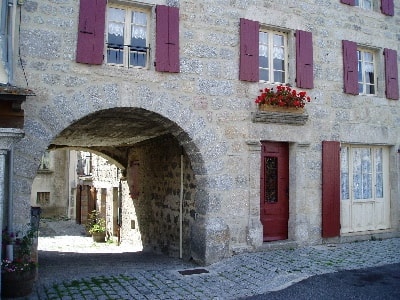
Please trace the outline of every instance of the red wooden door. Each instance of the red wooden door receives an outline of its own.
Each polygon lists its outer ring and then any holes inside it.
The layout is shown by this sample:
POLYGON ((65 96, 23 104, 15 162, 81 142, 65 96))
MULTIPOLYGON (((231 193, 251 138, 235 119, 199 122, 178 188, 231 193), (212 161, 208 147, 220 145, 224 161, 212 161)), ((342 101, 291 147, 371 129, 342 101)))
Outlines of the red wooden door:
POLYGON ((260 216, 263 227, 263 240, 268 241, 283 240, 288 238, 289 199, 289 166, 288 159, 289 155, 288 144, 283 142, 262 142, 261 169, 261 187, 260 216))

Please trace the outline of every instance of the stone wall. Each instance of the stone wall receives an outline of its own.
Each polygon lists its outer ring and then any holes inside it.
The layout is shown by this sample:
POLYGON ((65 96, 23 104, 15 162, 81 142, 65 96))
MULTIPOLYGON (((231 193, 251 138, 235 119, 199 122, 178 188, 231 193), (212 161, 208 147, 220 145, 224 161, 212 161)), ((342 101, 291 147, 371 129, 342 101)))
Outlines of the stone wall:
MULTIPOLYGON (((29 213, 28 202, 32 182, 41 154, 55 138, 77 120, 103 110, 119 108, 131 109, 133 113, 146 112, 146 120, 162 123, 185 150, 187 163, 191 165, 195 181, 191 177, 187 182, 196 182, 194 205, 197 218, 193 222, 191 237, 191 251, 196 253, 203 262, 210 263, 225 257, 240 248, 251 250, 261 247, 259 212, 260 140, 282 141, 290 143, 290 202, 289 239, 302 244, 321 243, 321 144, 324 139, 357 144, 384 145, 390 148, 391 213, 391 231, 399 231, 399 157, 396 150, 400 148, 400 102, 386 99, 384 87, 383 47, 400 51, 397 28, 400 22, 400 1, 395 1, 395 17, 388 17, 380 13, 377 6, 374 12, 342 4, 337 0, 205 1, 183 0, 179 1, 145 0, 140 2, 152 8, 150 45, 154 46, 154 5, 159 4, 179 6, 180 28, 180 73, 173 74, 156 72, 153 65, 155 51, 151 51, 149 69, 126 69, 104 64, 98 66, 75 63, 79 0, 27 0, 22 7, 20 30, 20 46, 23 69, 19 66, 16 71, 19 86, 29 83, 36 95, 25 102, 25 136, 16 146, 15 212, 17 222, 29 213), (288 33, 289 63, 288 82, 295 87, 295 29, 311 31, 313 35, 314 67, 314 88, 307 91, 313 101, 305 107, 309 118, 303 126, 284 124, 253 122, 251 115, 257 109, 254 100, 265 84, 239 81, 239 23, 240 17, 258 21, 264 26, 280 29, 288 33), (354 96, 343 93, 342 40, 350 40, 377 51, 377 96, 354 96)), ((162 185, 142 192, 158 217, 152 221, 137 220, 147 226, 143 240, 148 241, 147 231, 168 247, 167 253, 176 253, 176 184, 167 177, 168 189, 160 189, 162 185), (168 230, 169 238, 161 236, 157 230, 162 225, 172 226, 168 230)), ((157 164, 141 151, 132 150, 148 167, 157 164)), ((129 120, 122 120, 118 127, 109 128, 109 137, 117 134, 129 120)), ((166 170, 175 174, 177 170, 170 165, 162 172, 168 177, 166 170)), ((143 218, 150 218, 150 213, 138 214, 143 218)), ((123 197, 129 197, 129 191, 123 190, 123 197)), ((124 216, 128 224, 133 216, 124 216)), ((145 173, 156 175, 150 168, 145 173)), ((172 161, 176 163, 177 157, 172 155, 172 161)), ((150 177, 143 180, 150 185, 150 177)), ((190 219, 185 211, 186 223, 190 219)), ((129 208, 126 213, 134 214, 129 208)))
MULTIPOLYGON (((144 250, 149 249, 167 254, 174 257, 179 257, 180 251, 180 208, 181 186, 181 155, 183 155, 182 216, 182 237, 183 257, 190 258, 191 253, 190 232, 195 216, 194 202, 196 189, 196 181, 188 158, 183 149, 172 136, 152 140, 134 147, 129 154, 129 161, 139 163, 138 174, 133 174, 128 170, 127 182, 132 196, 128 198, 124 198, 123 208, 129 211, 123 213, 123 224, 130 224, 135 221, 140 232, 144 250), (132 190, 133 183, 138 185, 137 192, 133 197, 132 190), (131 219, 133 208, 136 213, 135 219, 131 219), (133 182, 133 176, 137 176, 137 182, 133 182)), ((127 228, 123 225, 124 231, 127 228)))

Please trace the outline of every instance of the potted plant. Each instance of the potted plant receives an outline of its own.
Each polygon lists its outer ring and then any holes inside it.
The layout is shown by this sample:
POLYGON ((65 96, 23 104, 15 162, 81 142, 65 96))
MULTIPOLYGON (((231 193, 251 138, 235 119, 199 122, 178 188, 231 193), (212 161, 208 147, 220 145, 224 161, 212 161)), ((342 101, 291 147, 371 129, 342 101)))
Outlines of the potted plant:
POLYGON ((311 101, 311 98, 303 91, 299 92, 289 86, 278 85, 275 90, 272 88, 266 88, 260 91, 260 95, 256 98, 255 102, 258 106, 260 110, 277 111, 289 111, 301 113, 306 103, 311 101))
POLYGON ((2 286, 1 295, 4 297, 14 298, 15 297, 23 297, 29 295, 32 291, 34 282, 36 277, 37 267, 37 262, 32 259, 32 247, 35 236, 35 230, 30 227, 29 228, 25 235, 21 237, 18 237, 18 233, 12 241, 15 251, 15 258, 11 259, 6 257, 2 259, 1 266, 1 280, 2 286))
POLYGON ((89 234, 91 234, 94 241, 97 242, 105 242, 106 234, 106 223, 105 219, 101 217, 99 212, 97 210, 93 210, 89 215, 88 222, 86 225, 86 228, 89 234))

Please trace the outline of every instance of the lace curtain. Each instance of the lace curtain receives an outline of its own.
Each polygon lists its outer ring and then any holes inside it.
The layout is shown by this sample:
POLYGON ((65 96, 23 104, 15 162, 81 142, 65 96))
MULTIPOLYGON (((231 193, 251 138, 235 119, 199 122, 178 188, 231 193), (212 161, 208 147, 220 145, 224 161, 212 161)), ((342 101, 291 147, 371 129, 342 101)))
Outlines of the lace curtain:
MULTIPOLYGON (((124 36, 125 16, 125 10, 122 9, 110 8, 108 12, 109 23, 108 26, 108 33, 112 35, 119 36, 124 36)), ((147 35, 147 14, 140 12, 132 12, 131 25, 131 37, 137 39, 146 39, 147 35)))

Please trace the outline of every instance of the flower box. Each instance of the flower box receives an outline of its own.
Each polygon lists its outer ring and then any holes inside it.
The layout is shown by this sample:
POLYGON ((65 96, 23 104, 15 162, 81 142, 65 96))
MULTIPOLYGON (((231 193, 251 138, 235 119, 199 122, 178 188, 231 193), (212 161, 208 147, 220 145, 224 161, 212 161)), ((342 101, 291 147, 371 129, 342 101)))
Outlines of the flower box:
POLYGON ((24 297, 30 295, 32 292, 36 276, 36 268, 27 271, 21 272, 2 272, 1 277, 1 285, 2 289, 1 291, 1 295, 6 298, 11 298, 24 297))
POLYGON ((274 112, 287 113, 295 113, 300 114, 304 113, 304 108, 300 107, 289 107, 273 105, 264 104, 260 104, 259 106, 259 110, 262 111, 274 112))
POLYGON ((267 111, 259 110, 252 113, 252 121, 255 123, 274 123, 278 124, 299 125, 305 125, 308 119, 308 114, 304 112, 296 111, 297 112, 289 111, 267 111))

